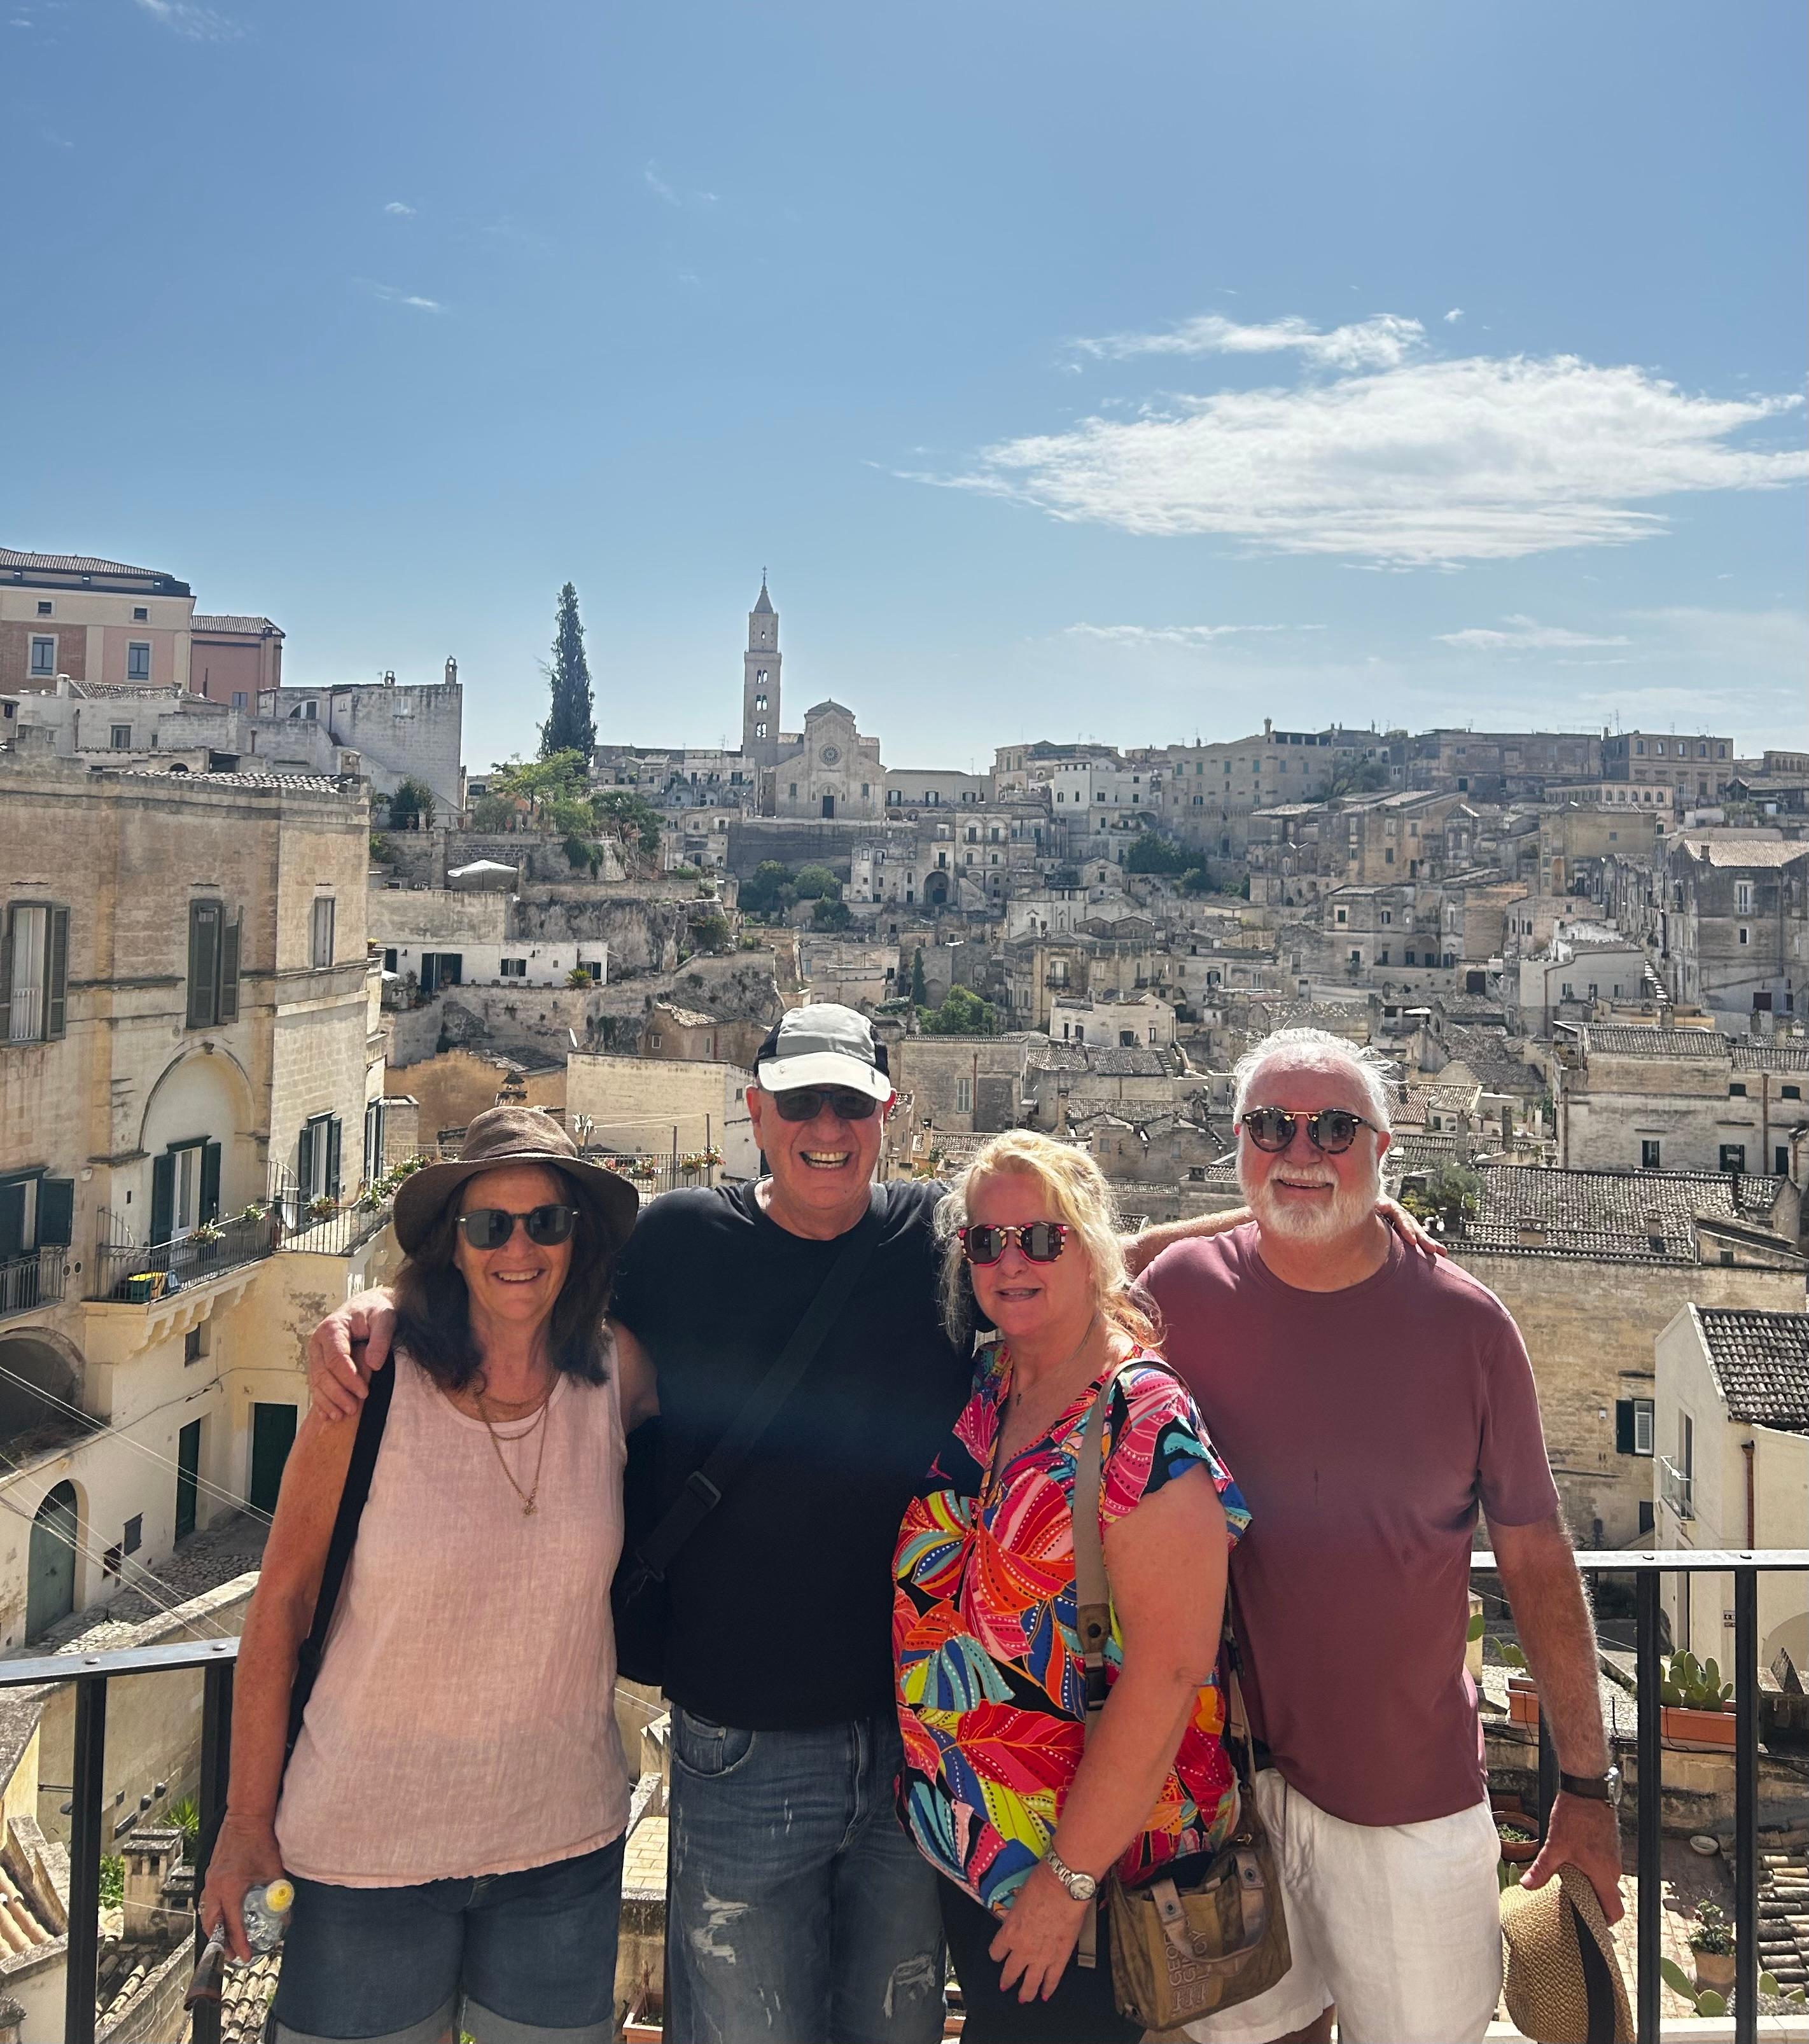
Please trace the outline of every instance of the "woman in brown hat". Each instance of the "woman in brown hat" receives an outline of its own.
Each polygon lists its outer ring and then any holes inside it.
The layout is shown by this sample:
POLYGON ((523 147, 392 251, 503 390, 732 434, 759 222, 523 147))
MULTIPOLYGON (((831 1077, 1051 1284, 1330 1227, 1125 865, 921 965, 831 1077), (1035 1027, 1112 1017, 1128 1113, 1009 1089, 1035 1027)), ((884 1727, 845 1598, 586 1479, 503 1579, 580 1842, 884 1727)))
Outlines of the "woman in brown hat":
POLYGON ((629 1783, 612 1715, 615 1662, 608 1590, 622 1543, 622 1408, 602 1323, 615 1256, 634 1221, 637 1197, 624 1179, 582 1162, 558 1125, 536 1109, 498 1108, 471 1123, 462 1162, 428 1166, 406 1181, 395 1209, 402 1266, 393 1389, 320 1667, 286 1766, 292 1691, 339 1524, 343 1549, 356 1431, 307 1416, 291 1452, 237 1665, 229 1802, 203 1893, 203 1925, 225 1921, 231 1950, 247 1956, 240 1909, 248 1887, 287 1872, 296 1888, 271 2033, 279 2040, 494 2038, 602 2044, 613 2034, 614 1957, 629 1783))

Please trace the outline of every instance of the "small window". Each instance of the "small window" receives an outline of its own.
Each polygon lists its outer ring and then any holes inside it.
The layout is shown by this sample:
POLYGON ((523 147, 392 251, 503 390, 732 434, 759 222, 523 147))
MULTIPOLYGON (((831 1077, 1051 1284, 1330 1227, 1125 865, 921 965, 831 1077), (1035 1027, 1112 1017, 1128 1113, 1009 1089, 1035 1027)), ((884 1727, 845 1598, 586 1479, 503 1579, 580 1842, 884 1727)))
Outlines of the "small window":
POLYGON ((317 897, 312 905, 311 963, 316 968, 330 967, 334 962, 336 899, 330 896, 317 897))
POLYGON ((970 1078, 964 1077, 956 1080, 956 1108, 958 1112, 971 1112, 972 1103, 972 1083, 970 1078))
POLYGON ((49 600, 40 599, 37 604, 37 614, 41 617, 48 617, 53 615, 53 602, 49 600))
POLYGON ((1747 1087, 1745 1082, 1731 1082, 1729 1088, 1730 1097, 1745 1098, 1747 1095, 1747 1087))
POLYGON ((190 1328, 184 1335, 184 1365, 192 1364, 202 1360, 207 1353, 205 1325, 190 1328))
POLYGON ((1655 1452, 1654 1401, 1648 1398, 1631 1398, 1616 1401, 1616 1447, 1618 1453, 1650 1458, 1655 1452))
POLYGON ((318 703, 312 698, 304 703, 302 709, 302 720, 318 720, 318 703))
POLYGON ((148 622, 148 606, 134 606, 133 613, 133 618, 134 622, 148 622))
POLYGON ((1749 943, 1749 932, 1748 928, 1744 925, 1738 927, 1738 944, 1743 947, 1749 943))
POLYGON ((133 732, 131 724, 115 724, 110 727, 110 749, 127 750, 131 749, 133 732))
POLYGON ((499 961, 499 976, 506 978, 510 978, 525 979, 526 967, 525 958, 510 959, 506 958, 499 961))
POLYGON ((232 692, 230 706, 234 711, 243 711, 248 708, 248 695, 246 691, 236 690, 232 692))
POLYGON ((56 672, 56 641, 53 636, 33 636, 30 642, 29 671, 31 678, 37 679, 54 678, 56 672))
POLYGON ((1780 1088, 1781 1097, 1787 1100, 1800 1100, 1802 1097, 1801 1088, 1799 1085, 1786 1084, 1780 1088))
POLYGON ((142 1514, 132 1516, 125 1522, 121 1546, 125 1553, 129 1554, 137 1551, 142 1546, 142 1514))
POLYGON ((1751 882, 1742 881, 1736 883, 1736 908, 1739 913, 1749 913, 1752 907, 1753 889, 1751 882))
POLYGON ((126 672, 128 682, 148 682, 152 677, 152 649, 149 642, 129 642, 126 672))
POLYGON ((64 1037, 66 1029, 69 909, 48 904, 16 903, 0 929, 0 1038, 13 1043, 48 1041, 64 1037))
POLYGON ((1719 1170, 1724 1174, 1743 1174, 1745 1168, 1744 1144, 1725 1143, 1719 1146, 1719 1170))
POLYGON ((1655 1170, 1661 1169, 1661 1141, 1656 1139, 1647 1139, 1641 1141, 1641 1166, 1642 1169, 1655 1170))

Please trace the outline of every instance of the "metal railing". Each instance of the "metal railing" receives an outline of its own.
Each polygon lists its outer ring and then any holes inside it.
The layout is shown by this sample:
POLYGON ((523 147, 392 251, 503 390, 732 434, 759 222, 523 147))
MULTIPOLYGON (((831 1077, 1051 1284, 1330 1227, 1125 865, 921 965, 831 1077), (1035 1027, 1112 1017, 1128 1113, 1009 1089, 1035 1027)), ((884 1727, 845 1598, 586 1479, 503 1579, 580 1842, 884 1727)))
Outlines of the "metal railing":
POLYGON ((0 1319, 61 1302, 64 1293, 68 1251, 63 1246, 46 1246, 25 1255, 0 1262, 0 1319))
MULTIPOLYGON (((1580 1552, 1576 1560, 1588 1580, 1630 1577, 1634 1580, 1638 1714, 1635 1882, 1638 1908, 1635 2000, 1638 2044, 1659 2044, 1661 2005, 1662 1729, 1659 1704, 1660 1588, 1665 1574, 1731 1576, 1735 1622, 1734 1911, 1737 1973, 1732 2009, 1736 2044, 1755 2044, 1758 2035, 1758 1577, 1762 1573, 1809 1572, 1809 1549, 1719 1552, 1580 1552)), ((104 1783, 108 1682, 116 1677, 202 1669, 203 1684, 195 1877, 198 1896, 226 1803, 233 1681, 238 1639, 191 1641, 110 1653, 25 1656, 0 1662, 0 1692, 67 1681, 75 1684, 64 2044, 93 2044, 97 2023, 99 1888, 106 1801, 104 1783)), ((1540 1827, 1543 1831, 1557 1792, 1558 1762, 1542 1713, 1538 1758, 1540 1827)), ((194 2011, 194 2044, 219 2044, 220 2008, 204 2004, 194 2011)), ((1480 1552, 1472 1557, 1472 1574, 1495 1572, 1494 1555, 1480 1552)))
POLYGON ((1693 1473, 1679 1470, 1669 1459, 1661 1457, 1659 1460, 1659 1486, 1661 1502, 1669 1506, 1680 1520, 1693 1520, 1693 1473))
MULTIPOLYGON (((1657 2044, 1661 2035, 1662 1896, 1662 1720, 1659 1704, 1661 1580, 1665 1574, 1731 1576, 1734 1619, 1734 1915, 1736 1972, 1732 2005, 1735 2044, 1757 2044, 1758 2032, 1758 1577, 1762 1573, 1809 1572, 1809 1549, 1752 1550, 1580 1551, 1575 1560, 1593 1591, 1604 1578, 1632 1577, 1635 1598, 1635 1673, 1638 1703, 1635 1886, 1637 1904, 1636 2032, 1639 2044, 1657 2044)), ((1547 1714, 1541 1712, 1538 1736, 1539 1828, 1543 1836, 1557 1790, 1559 1767, 1547 1714)), ((1494 1555, 1480 1551, 1472 1556, 1472 1575, 1495 1571, 1494 1555)))
POLYGON ((386 1197, 373 1203, 360 1199, 322 1208, 312 1203, 286 1203, 279 1208, 284 1224, 275 1247, 280 1252, 298 1251, 348 1257, 383 1230, 391 1218, 393 1201, 386 1197))
POLYGON ((145 1247, 104 1242, 98 1247, 90 1274, 90 1299, 148 1304, 270 1255, 276 1245, 277 1221, 268 1213, 253 1218, 239 1217, 203 1227, 178 1240, 145 1247))

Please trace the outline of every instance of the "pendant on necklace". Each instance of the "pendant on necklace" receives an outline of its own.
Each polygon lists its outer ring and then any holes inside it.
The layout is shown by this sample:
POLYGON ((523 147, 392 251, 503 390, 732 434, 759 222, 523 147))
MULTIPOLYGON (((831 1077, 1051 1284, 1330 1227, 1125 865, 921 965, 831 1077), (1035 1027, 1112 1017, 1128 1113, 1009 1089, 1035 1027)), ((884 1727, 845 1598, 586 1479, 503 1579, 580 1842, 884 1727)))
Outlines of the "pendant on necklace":
POLYGON ((531 1497, 523 1505, 523 1516, 531 1516, 536 1513, 537 1508, 536 1501, 531 1497))

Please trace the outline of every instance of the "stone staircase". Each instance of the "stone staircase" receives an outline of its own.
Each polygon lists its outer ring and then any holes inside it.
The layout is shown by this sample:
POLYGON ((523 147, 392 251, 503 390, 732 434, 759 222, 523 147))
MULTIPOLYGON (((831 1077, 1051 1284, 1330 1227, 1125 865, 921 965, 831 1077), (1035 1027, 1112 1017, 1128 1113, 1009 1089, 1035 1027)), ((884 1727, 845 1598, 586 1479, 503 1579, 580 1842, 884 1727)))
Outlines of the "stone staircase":
POLYGON ((1809 1988, 1809 1851, 1800 1849, 1792 1851, 1761 1851, 1758 1899, 1758 1961, 1761 1970, 1774 1975, 1782 1988, 1809 1988))

